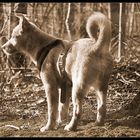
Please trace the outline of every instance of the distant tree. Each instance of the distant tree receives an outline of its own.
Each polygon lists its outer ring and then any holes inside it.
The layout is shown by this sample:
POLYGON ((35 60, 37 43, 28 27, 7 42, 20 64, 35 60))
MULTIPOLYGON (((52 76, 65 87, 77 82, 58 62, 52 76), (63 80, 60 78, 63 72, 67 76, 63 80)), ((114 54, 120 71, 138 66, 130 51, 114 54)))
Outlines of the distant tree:
POLYGON ((120 55, 121 53, 121 56, 117 56, 115 57, 120 57, 124 55, 125 51, 124 53, 124 46, 125 36, 126 20, 126 16, 125 11, 126 3, 122 3, 122 6, 120 7, 121 4, 119 3, 110 3, 109 7, 110 6, 109 10, 110 8, 110 18, 112 22, 112 37, 114 38, 112 44, 118 44, 115 46, 120 47, 122 48, 119 49, 118 47, 118 51, 121 51, 116 54, 120 55), (118 43, 119 35, 119 29, 121 28, 121 34, 120 32, 121 38, 121 46, 119 46, 119 41, 118 43), (121 20, 121 23, 118 22, 121 20), (121 9, 121 14, 120 12, 121 9), (119 27, 120 25, 121 27, 119 27))
POLYGON ((0 3, 0 36, 1 36, 3 31, 4 19, 3 9, 3 5, 4 4, 0 3))

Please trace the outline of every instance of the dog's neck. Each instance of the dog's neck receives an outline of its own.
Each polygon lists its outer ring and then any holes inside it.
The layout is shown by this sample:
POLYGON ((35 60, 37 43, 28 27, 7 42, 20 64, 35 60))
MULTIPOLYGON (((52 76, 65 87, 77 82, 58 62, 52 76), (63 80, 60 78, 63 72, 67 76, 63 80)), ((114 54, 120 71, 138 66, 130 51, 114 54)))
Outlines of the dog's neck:
POLYGON ((47 46, 53 42, 55 42, 53 41, 58 39, 54 37, 47 34, 37 34, 37 37, 33 38, 30 40, 30 45, 29 43, 27 48, 26 46, 25 53, 27 54, 28 52, 28 54, 35 65, 37 65, 37 56, 39 51, 43 49, 42 48, 46 47, 47 46), (34 44, 34 40, 36 43, 36 40, 38 40, 36 44, 35 42, 34 44))

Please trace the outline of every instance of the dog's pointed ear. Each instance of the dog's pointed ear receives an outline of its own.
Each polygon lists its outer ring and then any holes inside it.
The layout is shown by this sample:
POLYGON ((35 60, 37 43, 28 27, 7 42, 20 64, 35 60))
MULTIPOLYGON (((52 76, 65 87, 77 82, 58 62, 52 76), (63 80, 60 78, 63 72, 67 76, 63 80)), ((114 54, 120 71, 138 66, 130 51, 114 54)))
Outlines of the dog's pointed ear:
POLYGON ((19 14, 16 14, 16 16, 19 20, 19 26, 20 24, 23 29, 28 29, 28 28, 30 24, 28 20, 26 19, 24 15, 20 13, 21 14, 17 13, 19 14))

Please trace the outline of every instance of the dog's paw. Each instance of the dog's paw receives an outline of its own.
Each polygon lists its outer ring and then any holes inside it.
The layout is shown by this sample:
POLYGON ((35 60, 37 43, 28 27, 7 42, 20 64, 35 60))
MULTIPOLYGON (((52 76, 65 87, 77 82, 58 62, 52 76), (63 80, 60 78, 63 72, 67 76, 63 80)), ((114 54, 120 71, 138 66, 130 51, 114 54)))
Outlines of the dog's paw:
POLYGON ((49 129, 45 126, 41 128, 40 131, 40 132, 44 132, 48 130, 49 129))
POLYGON ((43 127, 39 130, 42 132, 44 132, 48 130, 54 130, 55 128, 49 125, 50 126, 47 125, 43 127))
POLYGON ((69 124, 65 126, 64 129, 64 130, 69 131, 73 130, 72 129, 72 128, 69 124))
POLYGON ((73 125, 70 123, 64 127, 64 130, 69 131, 75 131, 76 129, 76 125, 73 125))

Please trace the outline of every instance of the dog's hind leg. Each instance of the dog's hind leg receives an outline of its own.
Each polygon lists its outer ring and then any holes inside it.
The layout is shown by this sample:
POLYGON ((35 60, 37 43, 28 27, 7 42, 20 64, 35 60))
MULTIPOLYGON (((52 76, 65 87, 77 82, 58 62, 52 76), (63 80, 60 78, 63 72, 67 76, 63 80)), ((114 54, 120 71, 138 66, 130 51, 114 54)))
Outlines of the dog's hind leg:
POLYGON ((45 85, 45 90, 47 99, 48 109, 48 121, 46 125, 39 130, 42 132, 43 132, 47 130, 50 130, 55 129, 57 116, 58 110, 57 112, 58 106, 58 97, 59 99, 58 94, 58 90, 55 84, 47 84, 47 82, 45 82, 44 87, 45 85))
POLYGON ((72 92, 72 96, 73 110, 73 115, 71 120, 69 124, 65 126, 64 130, 71 131, 71 130, 74 131, 76 130, 78 121, 80 119, 82 111, 82 107, 83 93, 83 89, 82 91, 83 87, 81 90, 81 86, 73 84, 72 92))
POLYGON ((97 100, 97 116, 96 120, 95 125, 99 126, 104 125, 104 122, 106 114, 106 92, 100 91, 101 90, 96 90, 97 100))
POLYGON ((96 86, 96 87, 95 91, 96 89, 97 101, 97 116, 96 120, 95 125, 99 126, 104 125, 105 121, 106 113, 106 103, 107 93, 108 85, 110 74, 112 67, 110 64, 109 69, 106 69, 104 73, 106 74, 98 81, 100 81, 98 86, 96 86))

